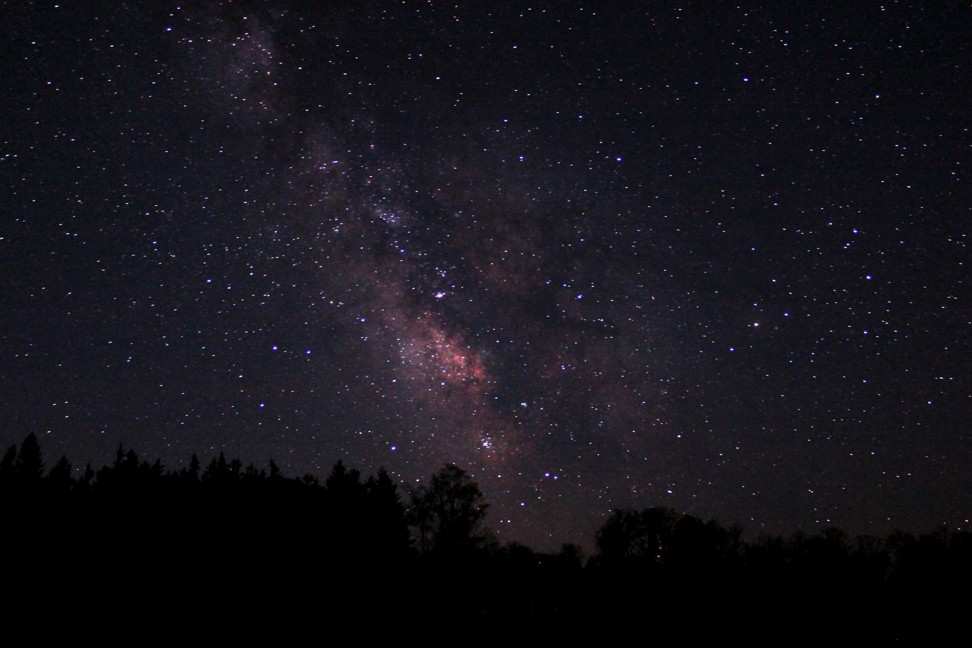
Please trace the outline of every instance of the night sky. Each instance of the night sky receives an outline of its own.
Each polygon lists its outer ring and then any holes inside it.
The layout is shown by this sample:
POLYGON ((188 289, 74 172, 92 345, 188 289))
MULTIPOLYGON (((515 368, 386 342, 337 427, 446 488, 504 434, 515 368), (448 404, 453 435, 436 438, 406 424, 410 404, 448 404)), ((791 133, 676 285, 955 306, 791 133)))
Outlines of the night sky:
POLYGON ((172 2, 20 1, 0 2, 0 442, 5 448, 36 432, 49 467, 63 453, 77 467, 109 463, 120 443, 173 469, 223 453, 260 467, 273 458, 287 475, 326 475, 339 458, 367 475, 384 466, 399 483, 416 484, 450 461, 470 472, 491 504, 487 521, 499 538, 549 550, 571 541, 591 548, 594 532, 614 507, 665 506, 757 533, 838 526, 851 533, 925 532, 940 524, 965 528, 972 514, 972 310, 969 287, 971 11, 966 2, 862 3, 172 2))

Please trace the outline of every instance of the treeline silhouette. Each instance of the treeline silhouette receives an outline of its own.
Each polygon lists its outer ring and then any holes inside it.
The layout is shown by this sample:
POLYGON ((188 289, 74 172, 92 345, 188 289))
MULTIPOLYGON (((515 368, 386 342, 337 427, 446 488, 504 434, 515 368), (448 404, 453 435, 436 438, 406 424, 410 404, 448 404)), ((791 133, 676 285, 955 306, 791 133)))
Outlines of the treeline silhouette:
POLYGON ((451 628, 540 628, 569 634, 572 628, 599 628, 602 638, 633 629, 659 640, 745 638, 751 642, 808 643, 829 640, 928 641, 960 627, 972 569, 972 533, 941 528, 919 536, 899 531, 886 537, 849 536, 837 528, 786 537, 764 534, 745 541, 742 530, 663 508, 615 510, 597 532, 591 557, 569 543, 553 554, 538 552, 518 543, 499 544, 484 526, 488 506, 476 482, 458 466, 446 465, 420 487, 401 491, 384 470, 366 478, 339 461, 322 482, 317 476, 286 477, 272 460, 266 470, 218 455, 203 466, 194 454, 187 467, 171 471, 120 446, 110 465, 77 473, 63 456, 47 471, 36 436, 30 435, 0 458, 0 552, 4 592, 28 607, 34 604, 69 613, 109 604, 122 616, 148 621, 160 614, 212 628, 213 618, 226 620, 220 631, 242 635, 270 623, 301 624, 313 619, 362 632, 416 633, 451 628))

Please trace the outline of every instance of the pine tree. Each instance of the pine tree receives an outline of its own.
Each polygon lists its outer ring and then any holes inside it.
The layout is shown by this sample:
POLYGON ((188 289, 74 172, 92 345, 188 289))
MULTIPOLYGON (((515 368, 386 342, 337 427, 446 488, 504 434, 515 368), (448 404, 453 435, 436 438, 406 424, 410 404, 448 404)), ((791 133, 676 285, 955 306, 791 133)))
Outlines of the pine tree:
POLYGON ((22 482, 35 483, 40 481, 44 472, 44 465, 41 452, 37 438, 33 433, 29 433, 22 443, 14 465, 17 476, 22 482))

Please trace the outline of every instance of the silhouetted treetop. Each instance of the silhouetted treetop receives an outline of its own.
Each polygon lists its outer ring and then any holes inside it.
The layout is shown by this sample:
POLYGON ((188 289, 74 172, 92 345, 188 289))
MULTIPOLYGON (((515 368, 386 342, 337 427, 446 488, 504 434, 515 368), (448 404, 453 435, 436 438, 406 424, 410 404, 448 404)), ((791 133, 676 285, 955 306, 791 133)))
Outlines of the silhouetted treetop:
POLYGON ((409 520, 416 528, 421 552, 442 555, 449 555, 467 552, 481 546, 488 537, 482 525, 488 506, 478 485, 469 474, 453 464, 447 464, 432 476, 427 484, 409 492, 410 499, 409 520))
POLYGON ((721 633, 760 632, 776 646, 782 631, 814 632, 814 639, 834 637, 857 619, 859 638, 925 644, 927 628, 965 617, 949 608, 972 573, 972 533, 941 528, 922 535, 897 532, 887 537, 851 536, 834 527, 782 537, 764 533, 745 543, 737 526, 729 528, 666 508, 615 509, 596 533, 596 553, 586 562, 581 548, 565 544, 558 553, 544 554, 516 542, 492 542, 484 524, 488 508, 478 484, 461 468, 448 463, 404 498, 387 470, 367 477, 339 460, 323 481, 312 475, 289 479, 274 461, 265 469, 220 454, 202 467, 194 454, 186 467, 172 472, 120 445, 108 466, 75 472, 66 456, 57 460, 46 475, 37 438, 32 435, 0 456, 0 558, 5 559, 2 583, 16 597, 15 580, 67 593, 75 583, 107 583, 123 598, 160 604, 195 596, 198 609, 223 602, 236 611, 241 602, 260 612, 276 603, 292 618, 293 603, 320 584, 329 584, 323 605, 312 594, 301 602, 339 624, 356 609, 372 619, 397 619, 393 627, 437 627, 447 620, 467 627, 526 622, 573 628, 580 619, 605 627, 650 618, 652 637, 661 642, 667 627, 681 640, 686 632, 712 640, 721 633), (704 618, 703 632, 689 624, 704 618))
POLYGON ((27 481, 39 481, 43 475, 44 471, 44 464, 37 438, 32 432, 26 437, 22 443, 14 465, 16 473, 19 479, 27 481))

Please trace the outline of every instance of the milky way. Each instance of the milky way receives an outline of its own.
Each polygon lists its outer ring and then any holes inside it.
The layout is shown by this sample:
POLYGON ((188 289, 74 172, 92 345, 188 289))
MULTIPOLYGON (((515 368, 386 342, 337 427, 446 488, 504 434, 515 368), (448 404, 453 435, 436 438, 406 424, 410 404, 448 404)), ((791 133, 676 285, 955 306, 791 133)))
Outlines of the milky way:
POLYGON ((837 525, 855 533, 965 525, 971 513, 967 151, 968 8, 959 3, 892 3, 852 9, 798 3, 776 8, 698 3, 604 8, 596 4, 423 3, 156 3, 152 9, 104 3, 25 2, 4 10, 0 176, 5 196, 0 237, 4 314, 0 325, 4 444, 37 432, 50 463, 63 452, 78 465, 108 461, 120 442, 173 468, 221 452, 263 466, 271 457, 289 474, 325 474, 339 458, 367 474, 383 466, 402 483, 415 484, 449 461, 473 473, 491 504, 488 521, 498 537, 547 549, 569 541, 591 546, 594 530, 615 506, 665 506, 745 527, 783 532, 837 525))

